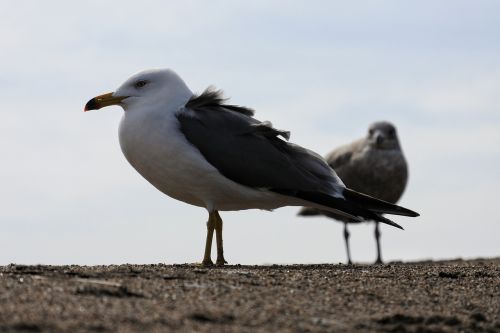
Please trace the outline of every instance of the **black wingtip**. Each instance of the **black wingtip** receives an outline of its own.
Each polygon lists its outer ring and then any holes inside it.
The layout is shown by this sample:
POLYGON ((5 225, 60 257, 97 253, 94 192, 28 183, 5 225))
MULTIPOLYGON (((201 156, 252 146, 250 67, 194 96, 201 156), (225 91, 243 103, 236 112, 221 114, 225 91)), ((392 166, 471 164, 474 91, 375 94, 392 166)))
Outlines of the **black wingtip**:
MULTIPOLYGON (((304 200, 318 204, 325 207, 325 211, 331 212, 324 215, 343 221, 352 222, 370 221, 369 220, 387 224, 400 229, 404 230, 400 225, 383 216, 382 213, 372 210, 368 207, 363 206, 363 202, 359 203, 354 201, 348 201, 347 199, 335 197, 321 192, 312 192, 300 191, 295 193, 295 196, 304 200), (341 214, 343 213, 348 214, 343 216, 341 214)), ((309 208, 304 208, 299 213, 306 209, 309 208)))
POLYGON ((314 216, 319 215, 318 211, 316 209, 308 207, 304 207, 297 212, 297 216, 314 216))
POLYGON ((416 217, 420 216, 420 214, 412 210, 390 203, 370 196, 350 189, 345 187, 343 194, 346 199, 347 200, 355 202, 372 211, 379 213, 398 215, 406 216, 411 217, 416 217))
POLYGON ((387 224, 400 229, 403 230, 405 229, 400 225, 391 220, 384 217, 378 214, 376 214, 378 218, 377 221, 383 223, 387 224))
POLYGON ((401 206, 399 206, 395 205, 400 208, 402 209, 400 210, 406 214, 405 216, 412 217, 419 217, 420 215, 420 214, 412 210, 405 208, 401 206))

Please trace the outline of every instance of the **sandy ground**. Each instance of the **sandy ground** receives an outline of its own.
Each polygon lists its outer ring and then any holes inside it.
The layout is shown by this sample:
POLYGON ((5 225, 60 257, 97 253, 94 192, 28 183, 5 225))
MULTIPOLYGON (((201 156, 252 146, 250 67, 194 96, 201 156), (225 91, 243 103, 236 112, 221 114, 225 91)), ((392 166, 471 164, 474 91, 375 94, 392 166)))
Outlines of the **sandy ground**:
POLYGON ((12 265, 0 267, 0 332, 421 332, 500 332, 500 258, 485 260, 407 263, 396 263, 378 266, 315 265, 269 266, 232 266, 208 269, 192 265, 119 265, 86 267, 78 266, 30 266, 12 265))

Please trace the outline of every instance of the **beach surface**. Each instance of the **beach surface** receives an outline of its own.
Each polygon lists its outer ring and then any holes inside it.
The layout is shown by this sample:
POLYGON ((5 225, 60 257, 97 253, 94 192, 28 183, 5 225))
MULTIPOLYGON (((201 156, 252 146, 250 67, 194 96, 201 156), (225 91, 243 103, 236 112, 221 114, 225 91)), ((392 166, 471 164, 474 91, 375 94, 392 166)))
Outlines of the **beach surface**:
POLYGON ((420 332, 500 332, 500 258, 488 259, 392 263, 384 265, 281 265, 259 266, 232 265, 220 268, 205 268, 195 265, 177 265, 41 266, 10 265, 0 267, 0 332, 420 332))

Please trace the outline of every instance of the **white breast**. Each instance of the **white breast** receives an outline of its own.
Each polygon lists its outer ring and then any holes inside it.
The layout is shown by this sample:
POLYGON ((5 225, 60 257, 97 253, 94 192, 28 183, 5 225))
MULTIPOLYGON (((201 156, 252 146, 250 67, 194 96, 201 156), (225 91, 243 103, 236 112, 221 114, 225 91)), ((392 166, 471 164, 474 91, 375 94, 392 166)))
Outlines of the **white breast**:
POLYGON ((127 110, 120 123, 119 132, 120 145, 125 156, 131 165, 146 179, 159 190, 171 197, 189 204, 218 210, 236 210, 256 208, 263 209, 272 209, 287 205, 301 204, 292 198, 262 190, 256 190, 238 184, 221 175, 216 168, 209 164, 197 149, 189 143, 180 130, 178 121, 174 113, 161 110, 141 110, 127 110))

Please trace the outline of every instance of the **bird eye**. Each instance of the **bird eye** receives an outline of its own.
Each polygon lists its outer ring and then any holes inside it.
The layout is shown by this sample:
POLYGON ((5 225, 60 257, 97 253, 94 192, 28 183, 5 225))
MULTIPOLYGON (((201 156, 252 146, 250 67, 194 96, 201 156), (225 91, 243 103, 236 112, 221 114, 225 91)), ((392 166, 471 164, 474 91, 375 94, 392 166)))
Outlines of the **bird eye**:
POLYGON ((372 136, 374 132, 374 130, 373 129, 369 129, 369 133, 368 131, 370 137, 371 136, 372 136))
POLYGON ((394 137, 395 135, 395 130, 394 129, 390 129, 388 133, 390 137, 394 137))
POLYGON ((148 82, 143 80, 139 80, 141 81, 137 81, 134 86, 137 88, 141 88, 145 86, 148 82))

